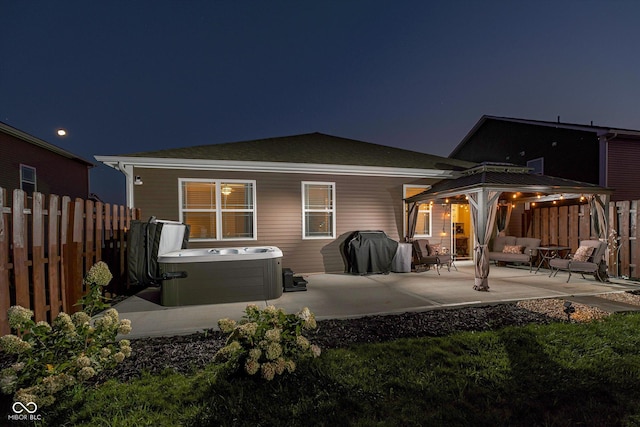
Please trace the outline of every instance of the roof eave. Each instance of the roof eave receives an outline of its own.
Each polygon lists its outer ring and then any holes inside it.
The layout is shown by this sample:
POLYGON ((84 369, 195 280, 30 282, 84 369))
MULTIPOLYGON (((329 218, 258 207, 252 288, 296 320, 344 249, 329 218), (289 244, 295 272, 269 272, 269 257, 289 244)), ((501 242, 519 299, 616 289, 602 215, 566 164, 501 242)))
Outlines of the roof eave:
POLYGON ((453 170, 432 169, 403 168, 372 166, 325 164, 274 162, 239 161, 227 160, 187 159, 114 156, 102 156, 96 155, 94 159, 118 170, 120 165, 129 165, 142 168, 201 170, 213 170, 259 172, 285 173, 336 174, 344 175, 377 176, 429 178, 451 178, 455 175, 453 170))
POLYGON ((4 123, 0 122, 0 130, 14 137, 62 156, 85 164, 90 167, 95 167, 95 164, 79 156, 38 138, 20 130, 12 127, 4 123))

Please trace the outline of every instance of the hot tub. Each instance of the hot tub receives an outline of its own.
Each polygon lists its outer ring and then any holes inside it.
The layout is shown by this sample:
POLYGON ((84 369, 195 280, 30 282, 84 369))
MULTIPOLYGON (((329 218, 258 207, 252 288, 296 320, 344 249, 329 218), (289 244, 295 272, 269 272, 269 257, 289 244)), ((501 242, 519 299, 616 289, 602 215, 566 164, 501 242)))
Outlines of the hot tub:
POLYGON ((187 277, 181 278, 166 279, 162 281, 161 303, 165 306, 177 306, 251 301, 280 298, 283 289, 281 260, 282 252, 278 247, 265 246, 260 247, 211 248, 207 249, 184 249, 164 254, 157 258, 161 274, 171 277, 171 273, 185 272, 187 277))

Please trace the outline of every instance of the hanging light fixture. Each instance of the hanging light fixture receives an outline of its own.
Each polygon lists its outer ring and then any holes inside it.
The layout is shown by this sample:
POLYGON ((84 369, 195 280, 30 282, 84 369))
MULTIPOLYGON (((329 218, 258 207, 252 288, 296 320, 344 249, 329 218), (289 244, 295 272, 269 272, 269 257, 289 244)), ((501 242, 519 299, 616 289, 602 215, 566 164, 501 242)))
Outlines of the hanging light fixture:
POLYGON ((221 193, 225 196, 231 195, 232 189, 228 184, 224 184, 222 188, 221 189, 221 193))

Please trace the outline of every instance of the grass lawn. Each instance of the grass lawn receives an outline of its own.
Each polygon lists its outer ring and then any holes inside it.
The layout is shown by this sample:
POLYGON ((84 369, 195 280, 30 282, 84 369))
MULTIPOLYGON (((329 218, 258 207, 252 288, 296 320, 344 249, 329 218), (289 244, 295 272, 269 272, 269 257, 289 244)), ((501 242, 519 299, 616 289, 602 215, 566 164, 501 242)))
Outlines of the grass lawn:
POLYGON ((345 349, 325 351, 322 356, 302 366, 294 373, 267 382, 247 377, 225 377, 217 365, 187 376, 168 372, 160 376, 147 376, 124 384, 110 381, 94 389, 78 388, 61 397, 56 406, 42 412, 47 425, 145 426, 207 425, 238 426, 375 426, 577 426, 640 426, 640 314, 618 314, 601 321, 583 324, 532 325, 479 333, 465 332, 439 338, 402 339, 387 343, 360 345, 345 349))

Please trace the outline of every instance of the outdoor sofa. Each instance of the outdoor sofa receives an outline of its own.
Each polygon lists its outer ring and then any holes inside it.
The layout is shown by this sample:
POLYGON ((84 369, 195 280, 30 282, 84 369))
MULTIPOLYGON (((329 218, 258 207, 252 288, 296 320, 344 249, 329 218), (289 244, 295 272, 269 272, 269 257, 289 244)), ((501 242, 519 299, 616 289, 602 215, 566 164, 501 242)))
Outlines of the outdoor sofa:
POLYGON ((493 240, 492 247, 489 253, 489 261, 509 263, 518 263, 529 264, 531 272, 533 263, 539 253, 537 249, 540 245, 541 240, 536 238, 519 237, 511 236, 496 236, 493 240))

